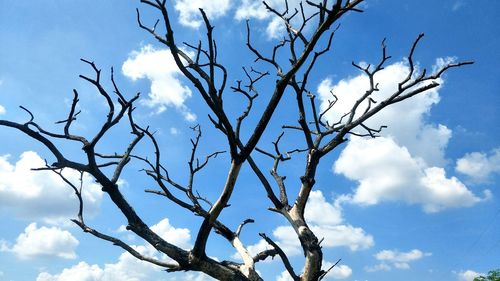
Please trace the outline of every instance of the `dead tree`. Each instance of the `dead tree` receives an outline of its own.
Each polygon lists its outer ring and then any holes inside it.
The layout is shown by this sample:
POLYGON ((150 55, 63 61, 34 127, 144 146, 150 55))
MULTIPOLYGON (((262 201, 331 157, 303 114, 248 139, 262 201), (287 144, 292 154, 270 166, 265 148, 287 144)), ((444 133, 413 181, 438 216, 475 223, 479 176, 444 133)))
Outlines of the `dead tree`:
POLYGON ((323 254, 320 241, 309 227, 304 215, 309 196, 314 187, 317 168, 322 158, 348 140, 350 134, 376 138, 382 128, 372 128, 364 124, 368 119, 390 106, 437 87, 441 76, 449 69, 473 63, 468 61, 448 64, 431 74, 415 70, 413 58, 414 51, 424 34, 419 35, 413 43, 407 56, 409 75, 398 84, 396 92, 382 100, 376 100, 372 94, 378 91, 375 75, 383 69, 389 59, 384 39, 381 48, 381 58, 376 64, 364 66, 352 63, 370 79, 366 91, 345 115, 334 123, 325 120, 324 115, 335 106, 337 97, 333 95, 327 110, 320 111, 308 83, 309 75, 314 72, 316 64, 330 49, 340 19, 347 13, 362 12, 358 7, 364 0, 308 1, 300 4, 299 9, 291 9, 285 0, 286 9, 281 11, 263 2, 268 11, 281 19, 286 31, 284 39, 266 51, 259 50, 252 43, 251 25, 247 22, 247 48, 255 58, 255 64, 268 66, 274 73, 244 68, 245 78, 227 89, 228 68, 219 63, 218 56, 224 52, 218 50, 214 36, 214 29, 203 10, 200 10, 206 30, 206 41, 194 44, 186 43, 180 44, 175 37, 166 0, 140 0, 144 5, 158 12, 160 17, 152 27, 144 22, 137 9, 138 25, 170 50, 177 66, 210 111, 209 120, 225 138, 231 161, 227 173, 227 179, 216 202, 210 202, 193 190, 193 179, 220 151, 210 154, 203 161, 197 160, 196 153, 201 135, 200 127, 193 128, 198 135, 192 140, 192 151, 189 163, 189 181, 185 186, 172 179, 162 164, 161 149, 153 132, 147 127, 138 124, 134 119, 134 104, 140 95, 128 98, 119 90, 111 71, 112 93, 103 86, 101 70, 92 61, 82 60, 93 70, 94 76, 79 76, 94 86, 107 103, 109 111, 106 118, 93 138, 86 138, 72 132, 72 126, 78 115, 79 93, 75 89, 71 108, 66 118, 58 122, 64 126, 61 132, 49 132, 37 123, 32 112, 22 107, 31 117, 23 124, 0 119, 0 126, 16 129, 39 142, 49 149, 57 161, 41 169, 54 171, 63 177, 61 169, 72 169, 92 176, 127 220, 127 229, 146 241, 160 252, 166 254, 172 261, 166 261, 143 255, 123 241, 92 228, 84 220, 81 187, 69 182, 80 202, 78 217, 73 220, 82 230, 122 248, 138 259, 163 267, 168 271, 199 271, 221 280, 262 280, 255 268, 255 264, 271 257, 279 256, 293 280, 321 280, 327 272, 322 269, 323 254), (270 249, 252 256, 240 239, 241 228, 254 220, 246 219, 235 231, 218 219, 237 188, 239 171, 246 161, 257 177, 272 206, 270 210, 284 217, 294 229, 303 249, 304 265, 301 273, 293 268, 285 252, 263 232, 259 235, 270 244, 270 249), (145 191, 158 195, 202 218, 193 248, 186 250, 167 242, 151 230, 122 194, 117 183, 125 167, 131 161, 139 161, 145 165, 145 173, 155 181, 158 189, 145 191), (285 153, 280 150, 281 133, 274 143, 274 151, 270 152, 257 147, 278 105, 285 100, 284 93, 289 91, 296 97, 286 102, 296 104, 298 118, 295 124, 283 124, 283 130, 296 130, 303 136, 304 146, 285 153), (96 150, 96 145, 120 122, 128 122, 133 138, 124 152, 107 154, 96 150), (278 170, 280 163, 289 159, 294 152, 306 154, 304 173, 294 183, 300 185, 298 193, 290 197, 283 177, 278 170), (206 255, 207 240, 212 231, 226 239, 240 255, 244 262, 216 261, 206 255), (265 79, 276 79, 272 93, 263 94, 267 104, 254 126, 246 125, 245 131, 254 132, 244 140, 240 135, 244 122, 250 114, 255 114, 253 104, 259 93, 259 83, 265 79), (229 90, 241 95, 248 102, 240 116, 231 116, 226 109, 224 94, 229 90), (53 143, 56 139, 81 144, 85 161, 77 162, 70 160, 62 149, 53 143), (252 158, 255 152, 265 154, 273 161, 270 180, 252 158), (134 149, 140 141, 150 141, 154 158, 134 154, 134 149), (305 4, 316 11, 310 15, 304 12, 305 4), (289 56, 285 62, 277 58, 284 53, 289 56), (103 169, 115 168, 112 174, 103 169), (195 54, 185 52, 186 48, 195 54))

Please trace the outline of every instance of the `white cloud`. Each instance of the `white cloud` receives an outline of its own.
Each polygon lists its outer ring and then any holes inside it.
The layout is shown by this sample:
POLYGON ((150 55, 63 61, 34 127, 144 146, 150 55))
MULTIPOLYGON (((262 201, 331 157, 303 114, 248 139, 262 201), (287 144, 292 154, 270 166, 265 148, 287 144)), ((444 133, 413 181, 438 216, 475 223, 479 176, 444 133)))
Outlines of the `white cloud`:
MULTIPOLYGON (((9 156, 0 156, 0 208, 11 208, 16 210, 16 214, 23 218, 33 220, 41 220, 48 223, 55 223, 68 222, 68 219, 76 216, 78 209, 78 201, 75 196, 73 191, 56 173, 49 171, 32 171, 31 168, 38 168, 46 166, 44 160, 35 152, 28 151, 23 153, 15 164, 9 163, 9 156)), ((83 196, 85 207, 85 211, 87 215, 92 215, 97 213, 102 199, 102 192, 99 186, 95 184, 90 176, 85 174, 83 178, 83 196)), ((70 181, 79 187, 80 174, 75 171, 66 169, 63 173, 70 181)))
MULTIPOLYGON (((159 281, 174 281, 178 280, 193 281, 209 281, 214 279, 202 273, 165 273, 164 269, 146 262, 139 260, 127 253, 123 253, 116 263, 106 264, 103 266, 95 265, 90 265, 85 262, 81 262, 74 266, 63 269, 60 273, 52 274, 45 272, 41 272, 35 281, 140 281, 144 280, 159 281)), ((149 252, 143 247, 136 247, 136 250, 144 254, 149 252)))
MULTIPOLYGON (((197 281, 213 280, 201 274, 166 274, 162 268, 147 262, 138 260, 127 252, 123 252, 115 263, 108 263, 102 266, 98 265, 92 265, 82 262, 72 267, 65 269, 59 273, 51 274, 47 272, 41 272, 36 281, 139 281, 145 280, 168 281, 180 280, 179 277, 182 276, 182 280, 197 281)), ((186 248, 191 246, 190 242, 191 236, 189 230, 184 228, 176 228, 172 226, 167 218, 165 218, 150 228, 169 242, 181 247, 186 248)), ((164 261, 172 261, 165 255, 161 254, 152 246, 148 244, 132 246, 135 250, 144 255, 164 261)), ((125 232, 124 227, 120 227, 117 232, 125 232)))
MULTIPOLYGON (((422 158, 430 165, 441 165, 446 163, 444 156, 444 150, 451 136, 451 130, 443 125, 426 124, 425 119, 429 114, 431 107, 439 102, 438 87, 414 97, 410 100, 389 106, 379 113, 368 120, 365 125, 375 128, 385 125, 389 127, 382 131, 382 136, 391 137, 399 144, 404 144, 412 155, 422 158)), ((328 106, 328 100, 332 100, 332 92, 339 99, 334 107, 325 115, 326 119, 333 123, 337 122, 345 113, 349 112, 354 104, 368 89, 369 81, 366 76, 361 74, 352 78, 341 80, 334 85, 332 79, 326 79, 321 82, 318 88, 319 97, 321 101, 321 109, 325 110, 328 106)), ((397 90, 397 86, 408 74, 408 66, 404 63, 398 62, 386 67, 375 76, 379 90, 372 95, 373 100, 379 101, 390 96, 397 90)), ((359 116, 366 109, 367 101, 359 106, 355 116, 359 116)), ((438 58, 436 65, 441 63, 438 58)), ((440 79, 436 82, 444 83, 440 79)))
POLYGON ((473 281, 474 279, 475 278, 481 276, 485 276, 485 274, 476 272, 472 270, 468 270, 464 271, 460 271, 458 274, 457 272, 457 280, 460 281, 473 281))
MULTIPOLYGON (((266 19, 271 16, 271 14, 267 12, 267 11, 261 1, 243 0, 241 4, 237 9, 235 14, 235 18, 238 20, 242 20, 254 18, 255 19, 262 20, 266 19)), ((275 1, 273 1, 273 5, 275 1)))
POLYGON ((203 0, 176 0, 174 6, 175 10, 179 12, 179 20, 182 25, 194 28, 198 28, 202 25, 203 21, 199 8, 203 9, 209 19, 212 20, 223 16, 227 13, 231 6, 231 0, 213 0, 209 1, 203 0))
MULTIPOLYGON (((327 202, 321 191, 317 190, 311 192, 309 200, 306 206, 305 214, 306 220, 311 229, 319 239, 323 239, 321 244, 323 248, 342 247, 347 247, 353 251, 361 250, 369 248, 374 245, 374 240, 372 236, 366 233, 363 229, 346 224, 342 224, 343 221, 340 206, 337 204, 327 202)), ((276 243, 281 247, 288 256, 294 256, 302 253, 302 248, 293 227, 288 226, 279 226, 273 230, 273 235, 276 239, 276 243)), ((264 240, 260 240, 258 243, 247 247, 252 255, 269 248, 267 244, 264 240)), ((237 258, 237 255, 232 256, 237 258)))
POLYGON ((79 241, 67 231, 61 229, 56 227, 50 227, 50 228, 43 226, 39 228, 37 227, 36 223, 32 223, 25 228, 24 233, 22 233, 17 237, 16 242, 11 248, 4 242, 0 243, 0 251, 5 252, 11 252, 21 259, 32 259, 42 257, 57 257, 67 259, 72 259, 76 258, 75 249, 79 243, 79 241))
POLYGON ((76 265, 70 268, 65 268, 60 274, 56 275, 52 275, 46 272, 43 272, 39 274, 36 280, 37 281, 89 281, 102 280, 103 270, 99 266, 95 265, 90 265, 85 262, 81 262, 76 265))
MULTIPOLYGON (((345 265, 340 265, 338 264, 330 270, 326 276, 325 275, 324 280, 330 280, 335 279, 333 280, 345 279, 351 276, 352 274, 352 270, 349 266, 345 265)), ((293 279, 287 271, 283 271, 280 275, 277 276, 276 280, 279 281, 293 281, 293 279)), ((328 270, 333 264, 332 262, 324 261, 322 267, 323 270, 328 270)))
POLYGON ((500 148, 493 149, 489 154, 485 153, 477 152, 469 153, 457 160, 455 167, 456 171, 466 175, 476 182, 484 182, 488 180, 492 174, 496 173, 500 173, 500 148))
POLYGON ((383 250, 375 254, 375 258, 382 263, 377 265, 369 267, 365 267, 365 271, 369 272, 382 271, 389 271, 393 268, 400 269, 410 269, 410 263, 432 255, 431 253, 425 253, 417 249, 414 249, 408 252, 402 252, 395 250, 383 250))
POLYGON ((388 265, 384 263, 382 263, 372 266, 367 266, 363 269, 368 272, 386 271, 390 271, 392 268, 388 265))
POLYGON ((165 49, 156 49, 150 45, 146 45, 139 51, 132 52, 129 57, 122 66, 122 71, 124 75, 130 78, 134 81, 139 79, 148 78, 151 82, 150 92, 147 100, 141 100, 142 104, 152 108, 156 108, 157 113, 161 113, 169 107, 174 107, 183 115, 185 120, 190 121, 196 121, 196 116, 184 103, 192 94, 191 90, 180 81, 178 77, 182 74, 177 67, 173 58, 169 50, 165 49))
POLYGON ((191 248, 190 240, 191 240, 190 230, 186 228, 176 228, 172 226, 167 217, 151 227, 152 230, 168 242, 185 249, 191 248))
MULTIPOLYGON (((43 272, 38 275, 36 281, 116 281, 120 280, 127 281, 154 280, 158 279, 152 279, 153 274, 160 272, 161 268, 146 262, 139 260, 127 253, 122 253, 117 262, 112 264, 106 264, 102 267, 95 265, 90 265, 85 262, 82 262, 72 267, 64 269, 61 273, 55 274, 51 274, 47 272, 43 272)), ((144 254, 147 250, 142 246, 140 247, 135 247, 135 249, 144 254)))
POLYGON ((354 227, 350 225, 337 225, 333 226, 325 225, 313 225, 311 228, 318 237, 320 239, 324 238, 322 245, 324 247, 348 247, 350 250, 355 251, 367 249, 374 245, 374 241, 373 236, 366 233, 363 229, 358 227, 354 227))
POLYGON ((407 149, 398 145, 390 138, 381 137, 373 139, 352 138, 347 146, 342 152, 334 167, 335 172, 345 175, 349 179, 358 181, 359 185, 352 196, 352 202, 365 205, 373 205, 385 201, 402 201, 412 204, 421 204, 425 212, 437 212, 448 208, 469 207, 483 200, 476 196, 462 183, 455 177, 447 178, 444 169, 436 167, 428 167, 422 159, 412 157, 407 149))
POLYGON ((293 279, 287 271, 283 271, 278 277, 277 275, 276 281, 293 281, 293 279))
MULTIPOLYGON (((439 103, 438 87, 411 99, 388 107, 365 123, 368 127, 377 128, 384 124, 390 127, 382 131, 381 137, 374 139, 351 137, 349 142, 334 165, 335 172, 360 183, 351 197, 353 203, 371 205, 386 201, 402 201, 412 204, 421 204, 425 212, 435 212, 450 208, 471 206, 482 201, 455 177, 447 178, 442 166, 446 164, 445 150, 453 132, 445 126, 426 123, 426 119, 433 105, 439 103)), ((332 123, 339 121, 344 114, 350 111, 354 104, 368 88, 369 82, 367 76, 360 75, 334 83, 330 79, 325 79, 320 83, 318 90, 322 111, 327 108, 333 93, 338 99, 337 104, 325 115, 326 119, 332 123)), ((375 76, 379 90, 373 93, 372 98, 377 101, 387 98, 397 90, 398 83, 408 75, 408 68, 405 63, 399 62, 388 66, 375 76)), ((454 60, 454 58, 442 58, 437 60, 434 69, 454 60)), ((363 113, 367 105, 366 101, 360 105, 354 117, 363 113)), ((442 84, 444 80, 437 81, 442 84)))
MULTIPOLYGON (((266 26, 266 33, 268 37, 276 39, 281 37, 285 34, 286 30, 282 20, 274 14, 268 11, 263 4, 262 1, 242 0, 241 4, 238 7, 235 14, 235 19, 239 20, 254 19, 265 22, 266 26)), ((279 0, 269 0, 265 2, 279 12, 284 12, 286 8, 285 5, 285 1, 279 0)), ((296 8, 300 12, 300 0, 288 0, 289 11, 291 15, 296 8)), ((304 4, 304 14, 308 17, 318 10, 317 9, 305 3, 304 4)), ((301 17, 295 17, 291 21, 292 26, 298 26, 301 17)))
MULTIPOLYGON (((349 266, 341 264, 337 264, 336 266, 331 269, 325 277, 325 280, 332 279, 344 279, 349 278, 352 274, 352 270, 349 266)), ((333 264, 332 262, 325 261, 323 264, 322 269, 324 270, 328 270, 333 264)))
POLYGON ((314 191, 310 193, 309 201, 307 204, 305 214, 306 222, 321 225, 338 225, 343 221, 340 207, 330 203, 326 201, 321 191, 314 191))
POLYGON ((6 109, 1 105, 0 106, 0 115, 2 115, 6 113, 6 109))
POLYGON ((180 133, 179 129, 175 128, 176 127, 171 127, 170 130, 170 134, 176 136, 174 135, 179 135, 180 133))

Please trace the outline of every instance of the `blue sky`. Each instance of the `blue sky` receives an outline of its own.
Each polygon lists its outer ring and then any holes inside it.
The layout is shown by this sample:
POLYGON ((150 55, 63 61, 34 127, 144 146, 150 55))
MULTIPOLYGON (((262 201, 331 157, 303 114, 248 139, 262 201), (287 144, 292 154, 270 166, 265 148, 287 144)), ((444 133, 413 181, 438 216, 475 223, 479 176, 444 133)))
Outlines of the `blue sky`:
MULTIPOLYGON (((350 62, 377 63, 380 56, 380 42, 387 37, 388 51, 392 58, 380 76, 381 96, 406 72, 405 56, 418 33, 426 33, 414 56, 420 69, 430 69, 443 61, 473 59, 474 65, 449 71, 444 77, 440 88, 390 109, 371 122, 390 126, 378 139, 353 139, 323 160, 319 168, 316 189, 311 198, 308 211, 310 224, 324 239, 325 261, 343 260, 327 279, 383 281, 471 280, 474 276, 500 266, 500 188, 499 72, 500 58, 500 2, 459 0, 425 1, 371 0, 363 6, 365 13, 346 16, 336 34, 331 51, 318 66, 309 83, 323 107, 331 89, 344 98, 327 118, 335 119, 367 83, 350 62)), ((193 88, 179 74, 166 50, 137 26, 135 8, 139 6, 146 22, 154 23, 157 15, 136 1, 23 1, 3 0, 0 4, 0 118, 24 123, 30 117, 17 107, 22 104, 35 114, 35 121, 49 129, 62 129, 53 123, 66 118, 74 88, 80 92, 80 116, 73 129, 84 135, 92 135, 106 114, 106 104, 89 84, 78 78, 78 74, 93 75, 80 58, 92 60, 103 70, 103 77, 109 77, 111 66, 115 69, 117 83, 127 96, 142 92, 136 113, 137 122, 155 129, 169 172, 180 182, 186 181, 192 131, 188 128, 199 123, 203 131, 199 156, 226 149, 224 139, 207 121, 207 109, 193 88)), ((68 221, 78 213, 72 191, 53 174, 28 170, 54 159, 42 146, 13 130, 0 127, 0 280, 64 281, 69 280, 206 280, 197 274, 169 275, 151 266, 139 263, 118 248, 84 233, 68 221)), ((245 18, 250 18, 255 45, 265 50, 281 36, 272 17, 255 8, 258 1, 232 0, 200 1, 170 0, 178 42, 198 42, 204 35, 196 5, 203 5, 214 26, 220 60, 228 67, 230 85, 245 77, 240 67, 251 66, 254 58, 246 48, 245 18)), ((265 247, 257 233, 265 232, 287 250, 297 271, 303 262, 298 245, 282 217, 266 210, 271 204, 248 166, 244 166, 236 191, 221 219, 234 228, 244 219, 251 217, 257 222, 246 227, 242 235, 243 242, 253 250, 265 247)), ((192 245, 200 220, 168 202, 143 192, 154 184, 140 171, 141 163, 131 163, 123 175, 120 188, 147 222, 170 241, 187 248, 192 245)), ((151 247, 123 230, 124 219, 90 178, 84 177, 87 222, 96 228, 125 240, 145 253, 156 254, 151 247)), ((197 177, 199 191, 214 201, 226 175, 228 155, 221 155, 197 177)), ((283 124, 296 122, 297 116, 292 102, 285 102, 278 110, 259 146, 270 149, 283 124)), ((99 148, 106 152, 122 151, 130 139, 127 128, 121 126, 102 142, 99 148)), ((303 168, 304 158, 299 155, 281 166, 292 195, 303 168)), ((220 237, 212 234, 207 254, 222 259, 233 258, 235 251, 220 237)), ((282 280, 282 264, 277 260, 257 265, 266 280, 282 280)), ((294 149, 302 140, 297 134, 287 131, 282 142, 284 149, 294 149)), ((246 104, 228 91, 227 96, 235 119, 246 104)), ((257 111, 266 101, 271 79, 261 84, 262 92, 256 104, 257 111)), ((76 159, 81 156, 80 147, 62 144, 67 153, 76 159)), ((265 171, 273 165, 267 158, 254 155, 265 171)), ((149 155, 148 145, 138 146, 138 154, 149 155)), ((250 118, 242 135, 249 134, 254 120, 250 118)), ((78 175, 67 173, 70 179, 77 181, 78 175)), ((278 7, 283 2, 272 0, 278 7)))

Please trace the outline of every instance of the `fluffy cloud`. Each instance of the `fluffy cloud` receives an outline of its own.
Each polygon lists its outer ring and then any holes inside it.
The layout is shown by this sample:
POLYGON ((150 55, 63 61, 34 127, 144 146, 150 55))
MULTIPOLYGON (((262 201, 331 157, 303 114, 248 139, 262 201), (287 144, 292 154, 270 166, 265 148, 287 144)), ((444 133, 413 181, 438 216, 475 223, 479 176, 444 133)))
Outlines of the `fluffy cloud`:
POLYGON ((103 274, 103 270, 99 266, 95 265, 89 265, 85 262, 81 262, 76 265, 70 268, 65 268, 60 274, 56 275, 52 275, 46 272, 40 273, 35 281, 67 281, 71 280, 78 281, 88 281, 101 280, 103 274))
MULTIPOLYGON (((383 137, 392 137, 397 143, 405 145, 412 155, 422 158, 430 165, 441 165, 446 163, 444 156, 444 150, 451 136, 451 130, 443 125, 426 124, 425 119, 429 114, 431 107, 439 102, 438 87, 414 97, 408 101, 389 106, 366 122, 365 125, 376 128, 382 125, 389 126, 383 130, 383 137)), ((326 119, 333 123, 337 122, 345 113, 349 112, 354 104, 368 89, 369 81, 365 75, 360 75, 347 79, 341 80, 335 84, 331 79, 325 79, 319 85, 318 90, 322 111, 328 107, 328 100, 332 100, 332 92, 338 99, 337 104, 325 115, 326 119)), ((397 86, 408 74, 408 68, 405 63, 399 62, 388 66, 376 75, 379 90, 372 95, 373 100, 379 101, 388 97, 397 90, 397 86)), ((356 116, 360 115, 367 106, 367 101, 360 105, 356 116)), ((441 80, 436 82, 444 83, 441 80)), ((439 60, 436 64, 441 64, 439 60)))
POLYGON ((480 273, 470 270, 465 270, 467 271, 462 271, 458 273, 457 274, 457 279, 460 281, 472 281, 475 280, 473 279, 482 275, 484 276, 484 274, 480 273))
MULTIPOLYGON (((153 280, 151 277, 156 273, 161 272, 160 268, 148 263, 139 260, 127 253, 123 253, 119 258, 117 262, 112 264, 106 264, 102 267, 95 265, 90 265, 85 262, 81 262, 72 267, 64 269, 61 273, 53 275, 47 272, 43 272, 39 274, 36 280, 39 281, 92 281, 115 281, 119 280, 128 281, 153 280)), ((144 254, 147 250, 143 247, 136 247, 136 250, 144 254)))
POLYGON ((399 146, 390 138, 381 137, 374 139, 351 138, 350 143, 342 152, 334 167, 335 172, 342 174, 348 178, 360 182, 352 197, 352 203, 367 205, 372 205, 385 201, 402 201, 412 204, 421 204, 425 212, 437 212, 448 208, 469 207, 483 200, 476 196, 462 183, 455 177, 447 178, 444 169, 436 167, 428 167, 422 159, 412 157, 406 147, 399 146))
POLYGON ((176 228, 172 226, 167 217, 151 227, 152 230, 168 242, 178 246, 185 249, 191 248, 190 240, 191 240, 190 230, 186 228, 176 228))
POLYGON ((492 174, 496 173, 500 173, 500 148, 497 148, 488 154, 479 152, 468 153, 463 157, 457 160, 455 169, 456 171, 466 175, 476 182, 484 182, 488 180, 492 174))
POLYGON ((371 267, 366 267, 365 270, 369 272, 380 271, 380 270, 387 271, 391 270, 392 268, 403 269, 410 269, 410 263, 432 255, 431 253, 425 253, 417 249, 414 249, 408 252, 400 252, 396 250, 383 250, 374 255, 376 259, 382 263, 371 267))
MULTIPOLYGON (((345 265, 336 265, 336 266, 332 268, 324 278, 324 280, 332 280, 345 279, 351 276, 352 274, 352 270, 349 266, 345 265)), ((290 275, 287 271, 283 271, 279 276, 278 275, 276 281, 293 281, 292 277, 290 275)), ((322 269, 326 271, 327 270, 333 265, 333 263, 326 261, 323 264, 322 269)))
MULTIPOLYGON (((442 165, 446 165, 445 150, 452 133, 446 126, 439 124, 427 124, 426 119, 432 106, 439 102, 438 87, 417 96, 407 101, 390 106, 366 122, 367 126, 377 128, 382 125, 390 126, 382 132, 382 136, 376 139, 352 137, 334 165, 335 172, 360 183, 351 197, 353 203, 371 205, 386 201, 402 201, 412 204, 421 204, 425 212, 435 212, 454 207, 469 207, 483 200, 475 195, 455 177, 448 178, 442 165)), ((355 102, 365 93, 369 84, 368 78, 362 74, 334 84, 331 79, 325 79, 320 83, 318 90, 322 110, 327 109, 333 93, 338 99, 334 107, 324 117, 332 123, 339 121, 344 114, 350 111, 355 102)), ((396 91, 398 83, 408 75, 408 68, 405 63, 399 62, 388 66, 376 75, 379 90, 371 96, 376 101, 383 100, 396 91)), ((446 58, 436 60, 435 70, 454 58, 446 58)), ((362 102, 355 116, 361 115, 368 104, 362 102)), ((486 190, 487 197, 491 194, 486 190)))
MULTIPOLYGON (((254 19, 266 22, 266 33, 269 38, 280 38, 285 34, 286 30, 282 20, 267 10, 261 1, 243 0, 236 10, 235 17, 237 20, 254 19)), ((279 12, 285 11, 285 1, 279 0, 268 0, 267 3, 279 12)), ((289 11, 294 11, 294 9, 300 10, 300 0, 288 0, 289 11)), ((318 10, 309 5, 304 3, 304 12, 307 17, 318 10)), ((291 25, 298 25, 297 21, 298 21, 300 17, 295 17, 292 21, 291 25)))
POLYGON ((130 78, 134 81, 145 78, 149 79, 151 82, 150 92, 147 100, 141 100, 142 104, 152 108, 156 108, 157 113, 161 113, 169 107, 174 107, 181 113, 187 121, 195 121, 196 117, 184 103, 192 94, 191 90, 180 81, 178 77, 182 74, 177 67, 173 58, 169 50, 165 49, 156 49, 150 45, 146 45, 139 51, 132 52, 129 57, 122 66, 122 71, 124 75, 130 78))
MULTIPOLYGON (((32 171, 31 168, 38 168, 46 166, 44 160, 35 152, 28 151, 23 153, 15 164, 9 163, 9 156, 0 156, 0 208, 12 208, 16 210, 16 214, 24 218, 32 220, 42 220, 49 223, 55 223, 66 222, 77 214, 78 208, 78 202, 71 188, 56 174, 50 171, 32 171)), ((102 193, 99 186, 94 183, 89 175, 85 174, 83 178, 83 196, 86 214, 91 215, 97 213, 102 197, 102 193)), ((72 182, 78 186, 80 179, 80 173, 70 170, 66 170, 62 173, 72 182)))
POLYGON ((72 259, 76 258, 75 249, 80 242, 74 237, 69 232, 56 227, 37 227, 36 223, 32 223, 25 228, 24 233, 22 233, 17 237, 16 242, 12 247, 9 247, 6 242, 0 240, 0 251, 5 252, 11 252, 21 259, 30 259, 42 257, 57 257, 67 259, 72 259))
POLYGON ((327 202, 321 191, 314 191, 310 193, 309 201, 306 207, 305 217, 307 221, 319 225, 338 225, 343 221, 340 207, 333 204, 327 202))
POLYGON ((1 105, 0 106, 0 115, 2 115, 6 113, 6 112, 5 108, 1 105))
MULTIPOLYGON (((63 270, 59 273, 55 274, 51 274, 47 272, 43 272, 38 275, 37 281, 119 281, 164 280, 174 281, 179 280, 182 275, 182 280, 195 281, 199 281, 214 280, 201 274, 169 274, 165 276, 163 269, 157 266, 137 259, 127 252, 123 252, 115 263, 109 263, 102 266, 96 265, 90 265, 85 262, 81 262, 74 266, 63 270)), ((182 247, 189 247, 191 235, 188 229, 174 227, 170 224, 168 219, 164 219, 159 222, 150 228, 163 238, 170 242, 182 247)), ((156 258, 162 260, 168 260, 168 257, 159 254, 157 250, 149 244, 132 246, 135 250, 144 255, 156 258)))
POLYGON ((348 247, 350 250, 355 251, 367 249, 374 245, 374 240, 372 236, 366 233, 363 229, 358 227, 354 227, 350 225, 312 225, 312 229, 320 239, 325 238, 321 246, 328 247, 348 247))
POLYGON ((225 15, 229 9, 231 5, 231 0, 214 0, 210 1, 202 0, 176 0, 174 6, 175 10, 179 12, 179 20, 182 25, 194 28, 200 27, 203 22, 199 8, 203 9, 209 19, 212 20, 220 17, 225 15))
MULTIPOLYGON (((311 193, 305 212, 306 219, 308 224, 319 239, 324 239, 321 245, 326 248, 339 247, 347 247, 353 251, 361 250, 369 248, 374 245, 374 239, 361 228, 351 226, 343 223, 340 206, 337 204, 327 202, 321 191, 318 190, 311 193)), ((283 249, 288 256, 294 256, 302 253, 302 248, 293 227, 288 226, 279 226, 273 231, 273 235, 276 239, 276 243, 283 249)), ((259 252, 270 248, 264 240, 260 240, 259 242, 248 247, 249 252, 254 255, 259 252)))
MULTIPOLYGON (((352 270, 349 266, 341 264, 339 266, 339 264, 337 265, 331 269, 325 277, 326 280, 331 279, 345 279, 351 276, 352 274, 352 270)), ((323 270, 328 270, 332 265, 333 267, 333 263, 326 261, 325 263, 324 261, 323 266, 322 265, 323 270)))

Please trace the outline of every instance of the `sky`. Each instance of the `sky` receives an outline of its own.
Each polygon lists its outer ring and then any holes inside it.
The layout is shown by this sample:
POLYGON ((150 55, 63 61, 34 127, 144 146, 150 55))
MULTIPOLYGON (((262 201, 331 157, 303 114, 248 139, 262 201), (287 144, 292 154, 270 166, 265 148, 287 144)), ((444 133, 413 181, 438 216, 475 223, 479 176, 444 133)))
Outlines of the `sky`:
MULTIPOLYGON (((367 79, 350 62, 377 64, 381 56, 380 43, 386 37, 387 53, 393 57, 378 75, 379 87, 378 97, 384 97, 407 75, 408 67, 405 57, 418 34, 426 33, 414 56, 418 70, 432 70, 450 61, 475 60, 474 65, 450 70, 440 80, 440 87, 390 108, 370 121, 371 126, 388 125, 379 138, 370 139, 354 137, 322 160, 305 216, 317 236, 323 237, 324 267, 341 260, 326 280, 411 281, 471 281, 474 277, 500 266, 500 116, 500 72, 500 2, 460 0, 367 0, 362 7, 365 12, 346 15, 336 33, 331 50, 317 66, 309 82, 320 108, 326 108, 332 91, 340 100, 325 118, 336 121, 366 89, 367 79)), ((169 51, 137 26, 135 9, 139 8, 146 23, 153 25, 158 15, 137 1, 105 1, 61 0, 27 1, 1 0, 0 10, 0 119, 26 122, 30 118, 20 105, 33 112, 36 122, 50 130, 63 130, 55 122, 66 118, 76 88, 80 94, 79 116, 73 127, 74 132, 87 136, 93 135, 105 118, 106 104, 94 88, 77 75, 93 75, 92 70, 80 58, 94 61, 107 79, 113 66, 117 83, 127 98, 141 92, 135 113, 137 123, 154 129, 162 150, 164 165, 179 182, 186 182, 193 131, 189 128, 200 123, 203 133, 198 154, 201 159, 212 152, 228 149, 223 137, 213 128, 207 117, 207 106, 175 66, 169 51)), ((168 274, 156 267, 138 261, 119 248, 85 233, 69 221, 77 215, 77 201, 71 189, 54 173, 30 171, 54 160, 46 148, 10 128, 0 127, 0 280, 24 281, 211 280, 197 273, 168 274)), ((228 69, 230 86, 245 78, 242 67, 264 69, 246 47, 245 20, 249 18, 256 47, 267 52, 283 35, 278 20, 261 9, 260 1, 240 0, 167 0, 178 42, 196 43, 206 35, 197 8, 203 7, 213 24, 219 59, 228 69)), ((300 246, 284 218, 266 210, 271 204, 248 166, 244 165, 232 200, 220 219, 233 228, 249 217, 256 222, 245 227, 240 237, 253 253, 267 248, 258 233, 265 232, 288 253, 298 272, 303 263, 300 246)), ((142 171, 142 163, 130 162, 119 182, 120 189, 148 224, 166 240, 187 249, 192 246, 201 220, 163 199, 143 192, 154 184, 142 171)), ((89 175, 83 177, 86 222, 95 228, 126 241, 143 254, 160 256, 155 250, 125 229, 126 221, 89 175)), ((216 158, 196 177, 196 189, 209 199, 215 200, 225 179, 229 158, 227 154, 216 158)), ((277 110, 258 147, 270 149, 283 124, 295 124, 297 117, 293 96, 285 94, 285 101, 277 110)), ((97 147, 107 153, 122 152, 131 139, 127 127, 119 126, 97 147)), ((304 162, 304 155, 297 154, 280 166, 292 194, 296 192, 304 162)), ((262 83, 253 114, 243 128, 242 136, 250 135, 257 116, 269 97, 275 73, 262 83)), ((238 260, 237 252, 224 240, 212 233, 207 251, 211 257, 238 260)), ((256 265, 265 280, 288 280, 281 262, 277 259, 256 265)), ((228 91, 226 95, 230 115, 236 118, 246 106, 244 99, 228 91)), ((303 141, 298 133, 286 131, 281 144, 284 151, 303 147, 303 141)), ((72 159, 82 159, 81 147, 58 143, 72 159)), ((270 170, 273 164, 267 158, 253 154, 263 170, 270 170)), ((137 155, 151 155, 150 146, 146 143, 138 146, 137 155)), ((66 178, 79 182, 79 174, 65 170, 66 178)), ((283 1, 269 0, 270 5, 283 9, 283 1)), ((109 90, 112 86, 109 80, 102 79, 109 90)), ((299 1, 289 0, 291 7, 299 1)))

